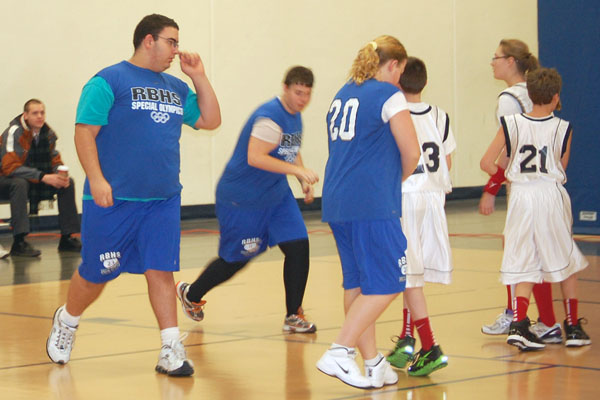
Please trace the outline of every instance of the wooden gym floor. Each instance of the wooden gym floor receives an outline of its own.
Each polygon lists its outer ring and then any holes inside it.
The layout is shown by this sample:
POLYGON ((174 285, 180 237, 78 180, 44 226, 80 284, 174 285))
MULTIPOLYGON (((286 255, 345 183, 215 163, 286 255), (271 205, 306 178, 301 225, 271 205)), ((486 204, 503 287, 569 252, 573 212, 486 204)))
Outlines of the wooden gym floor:
MULTIPOLYGON (((505 215, 505 205, 490 218, 477 215, 475 200, 448 202, 447 209, 454 262, 453 282, 450 286, 428 285, 426 291, 429 311, 436 338, 449 358, 449 366, 425 378, 413 378, 400 371, 398 385, 370 391, 355 389, 319 372, 314 364, 334 339, 343 320, 341 274, 333 237, 317 212, 305 214, 311 245, 311 270, 304 303, 306 315, 319 326, 315 334, 284 334, 281 330, 284 313, 281 252, 276 247, 260 257, 234 278, 208 294, 204 322, 197 323, 185 318, 179 309, 180 330, 189 334, 185 341, 188 357, 196 364, 193 378, 168 378, 153 372, 160 345, 159 333, 147 297, 145 280, 140 276, 124 275, 108 285, 102 295, 83 315, 70 363, 65 366, 54 365, 48 359, 44 348, 54 309, 65 301, 69 278, 79 262, 79 255, 60 255, 56 250, 58 240, 55 234, 32 235, 30 241, 44 252, 39 259, 9 258, 0 262, 0 399, 154 399, 167 400, 188 399, 585 399, 599 399, 600 391, 595 382, 600 376, 600 241, 597 237, 578 237, 578 242, 591 265, 579 276, 580 315, 589 321, 585 328, 595 345, 570 350, 561 345, 550 345, 542 352, 522 353, 505 343, 505 337, 484 336, 480 331, 481 323, 490 323, 505 306, 505 289, 499 282, 499 267, 502 256, 501 234, 505 215)), ((174 278, 192 281, 217 251, 218 238, 215 220, 185 221, 181 247, 182 269, 174 278)), ((402 301, 399 297, 380 318, 377 325, 378 346, 385 354, 393 345, 389 337, 398 334, 402 320, 402 301)), ((557 320, 562 321, 564 317, 559 286, 555 284, 553 290, 557 320)), ((6 234, 0 237, 0 243, 8 248, 12 238, 6 234)), ((530 308, 530 318, 537 318, 537 308, 530 308)))

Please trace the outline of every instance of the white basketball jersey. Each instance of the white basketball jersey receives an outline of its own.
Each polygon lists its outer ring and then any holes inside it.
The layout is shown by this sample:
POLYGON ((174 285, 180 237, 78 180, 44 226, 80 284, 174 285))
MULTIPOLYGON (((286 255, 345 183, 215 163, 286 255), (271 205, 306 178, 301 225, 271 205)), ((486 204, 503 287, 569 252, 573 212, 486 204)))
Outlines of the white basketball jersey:
POLYGON ((568 139, 572 129, 569 122, 556 117, 552 114, 541 118, 536 118, 522 114, 501 117, 501 123, 505 134, 507 154, 510 160, 506 170, 506 176, 509 181, 517 183, 529 182, 540 179, 548 181, 555 181, 562 184, 566 183, 566 175, 561 163, 561 158, 566 150, 568 139))
POLYGON ((441 191, 448 193, 452 191, 452 186, 446 160, 446 156, 455 150, 456 144, 450 125, 447 113, 438 107, 423 103, 408 103, 411 116, 417 134, 421 152, 419 163, 416 169, 410 177, 402 183, 402 192, 431 191, 441 191))
POLYGON ((499 94, 496 114, 498 122, 501 116, 531 112, 533 104, 528 95, 527 87, 525 82, 520 82, 505 89, 499 94))

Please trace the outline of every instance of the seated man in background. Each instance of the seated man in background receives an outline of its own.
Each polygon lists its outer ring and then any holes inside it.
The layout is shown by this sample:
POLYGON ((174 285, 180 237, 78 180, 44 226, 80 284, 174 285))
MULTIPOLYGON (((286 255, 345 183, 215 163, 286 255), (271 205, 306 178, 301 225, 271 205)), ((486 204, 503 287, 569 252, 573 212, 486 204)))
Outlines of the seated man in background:
POLYGON ((57 135, 45 122, 45 106, 39 99, 29 99, 24 106, 24 112, 11 121, 8 128, 2 133, 0 148, 0 196, 10 200, 11 216, 11 225, 13 229, 14 241, 9 254, 16 256, 37 257, 42 253, 24 240, 30 229, 26 200, 30 201, 29 214, 37 214, 39 201, 53 199, 57 194, 61 237, 58 250, 80 252, 82 243, 71 234, 80 232, 80 225, 75 202, 74 184, 67 171, 59 171, 59 167, 63 165, 60 155, 56 148, 57 135))

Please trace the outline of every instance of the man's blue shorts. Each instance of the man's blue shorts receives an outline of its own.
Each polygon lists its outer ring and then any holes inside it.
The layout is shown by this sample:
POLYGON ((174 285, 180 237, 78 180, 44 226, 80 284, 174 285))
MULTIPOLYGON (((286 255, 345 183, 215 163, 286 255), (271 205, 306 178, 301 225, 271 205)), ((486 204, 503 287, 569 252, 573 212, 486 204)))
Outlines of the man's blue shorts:
POLYGON ((143 202, 139 201, 126 201, 114 199, 114 206, 106 208, 99 207, 91 200, 83 200, 82 229, 82 262, 79 268, 80 276, 93 283, 102 283, 112 280, 123 272, 142 274, 147 270, 179 271, 180 235, 180 217, 181 199, 178 195, 168 199, 143 202))
POLYGON ((306 227, 297 203, 290 191, 278 204, 267 208, 247 208, 228 203, 216 203, 216 212, 220 228, 219 256, 228 262, 246 261, 260 254, 266 250, 267 246, 271 247, 281 243, 308 238, 306 227))
POLYGON ((398 293, 405 290, 406 282, 406 259, 405 254, 407 242, 402 230, 399 217, 387 220, 377 220, 353 221, 329 224, 333 232, 342 266, 344 290, 360 288, 363 295, 381 295, 398 293))

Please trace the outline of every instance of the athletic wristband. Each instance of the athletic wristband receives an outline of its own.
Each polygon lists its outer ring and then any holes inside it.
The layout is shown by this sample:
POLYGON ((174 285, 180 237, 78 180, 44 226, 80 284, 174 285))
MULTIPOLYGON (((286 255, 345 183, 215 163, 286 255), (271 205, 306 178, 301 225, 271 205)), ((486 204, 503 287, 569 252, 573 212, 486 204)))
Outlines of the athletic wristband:
POLYGON ((499 166, 497 166, 497 172, 491 176, 486 185, 483 191, 488 193, 494 196, 496 196, 502 185, 506 180, 505 173, 504 175, 505 170, 499 166))
POLYGON ((43 177, 47 174, 43 172, 41 172, 38 179, 40 183, 41 182, 42 182, 43 177))

